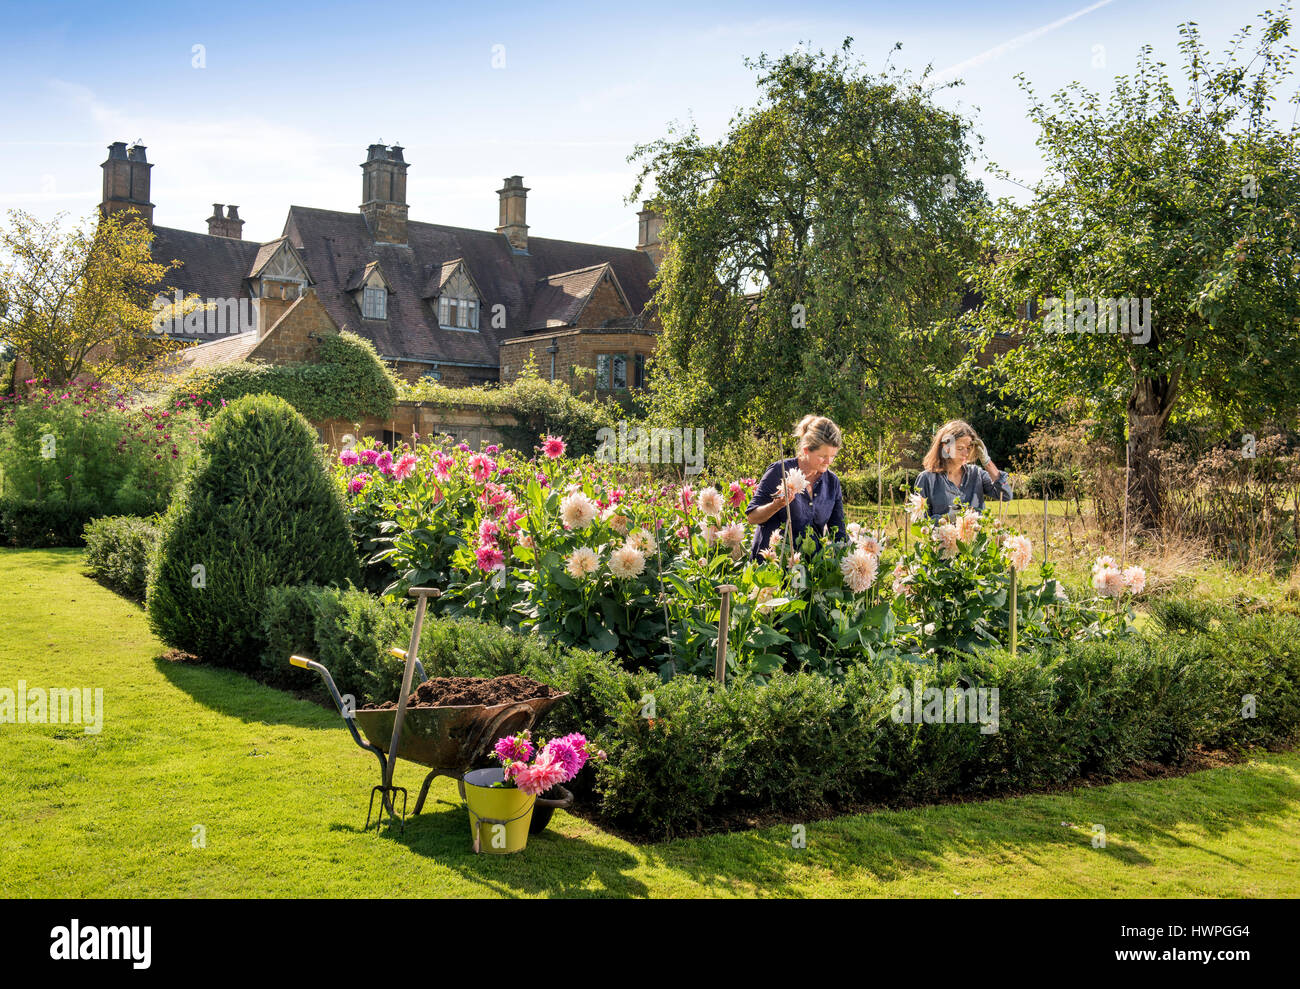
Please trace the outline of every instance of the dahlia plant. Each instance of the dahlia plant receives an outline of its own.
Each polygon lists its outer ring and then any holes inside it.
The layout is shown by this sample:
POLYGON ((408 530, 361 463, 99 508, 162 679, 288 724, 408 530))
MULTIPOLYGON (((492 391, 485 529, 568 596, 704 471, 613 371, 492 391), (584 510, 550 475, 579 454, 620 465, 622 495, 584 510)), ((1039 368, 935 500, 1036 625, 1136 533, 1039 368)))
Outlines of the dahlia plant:
MULTIPOLYGON (((727 671, 761 678, 783 668, 809 667, 835 676, 854 663, 993 643, 1005 635, 1011 563, 1023 574, 1033 554, 1028 539, 971 512, 915 525, 907 548, 887 547, 882 536, 852 523, 843 542, 806 535, 797 544, 779 531, 757 561, 749 557, 753 531, 742 515, 757 482, 752 477, 715 485, 650 482, 618 466, 568 458, 561 437, 548 436, 531 457, 491 447, 472 452, 466 444, 403 444, 391 452, 368 442, 339 456, 335 470, 373 579, 385 567, 384 593, 400 597, 409 586, 438 585, 444 594, 431 604, 441 614, 467 615, 538 633, 558 643, 614 652, 636 667, 710 675, 715 667, 722 584, 735 585, 726 632, 727 671)), ((1114 620, 1066 605, 1048 569, 1039 585, 1020 587, 1021 639, 1078 634, 1081 620, 1096 632, 1114 620)))

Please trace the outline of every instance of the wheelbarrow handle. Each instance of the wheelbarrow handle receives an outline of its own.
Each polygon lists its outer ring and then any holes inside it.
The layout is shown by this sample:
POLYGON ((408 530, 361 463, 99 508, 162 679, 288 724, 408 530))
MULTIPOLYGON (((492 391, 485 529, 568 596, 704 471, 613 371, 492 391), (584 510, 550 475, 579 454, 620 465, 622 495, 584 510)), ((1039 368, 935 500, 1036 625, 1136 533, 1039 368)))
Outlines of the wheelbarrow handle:
MULTIPOLYGON (((414 662, 415 672, 419 678, 419 682, 422 683, 428 679, 420 661, 417 657, 414 662)), ((390 647, 390 654, 404 661, 406 658, 406 650, 396 647, 390 647)))
POLYGON ((335 683, 327 668, 318 662, 304 657, 295 655, 290 657, 291 665, 316 671, 323 679, 334 701, 345 721, 356 744, 360 747, 375 754, 381 765, 381 773, 386 764, 385 755, 379 748, 363 740, 356 727, 353 714, 344 703, 335 683))

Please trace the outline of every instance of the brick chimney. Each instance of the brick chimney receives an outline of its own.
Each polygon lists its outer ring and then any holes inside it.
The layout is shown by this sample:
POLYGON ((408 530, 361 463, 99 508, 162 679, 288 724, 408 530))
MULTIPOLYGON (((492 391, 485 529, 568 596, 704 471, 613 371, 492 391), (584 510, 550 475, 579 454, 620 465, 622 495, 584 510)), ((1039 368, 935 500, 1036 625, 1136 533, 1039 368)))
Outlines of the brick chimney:
POLYGON ((505 178, 503 188, 498 190, 500 206, 499 219, 500 224, 495 231, 505 235, 513 250, 519 253, 527 253, 526 197, 529 189, 524 187, 522 176, 516 175, 505 178))
POLYGON ((660 265, 663 253, 660 240, 664 219, 660 213, 651 208, 651 201, 643 201, 643 208, 638 214, 639 227, 637 249, 649 255, 657 271, 660 265))
POLYGON ((154 205, 150 201, 150 171, 153 166, 147 162, 145 145, 134 145, 128 151, 125 142, 115 142, 108 147, 109 157, 101 166, 103 170, 103 198, 99 208, 101 215, 128 209, 133 209, 140 213, 148 225, 152 226, 154 205))
POLYGON ((228 211, 224 216, 222 212, 223 204, 213 204, 213 215, 207 219, 209 235, 226 237, 234 239, 242 239, 242 228, 244 221, 238 217, 237 206, 233 205, 227 207, 228 211))
POLYGON ((406 173, 408 166, 403 157, 403 148, 399 146, 386 147, 380 143, 368 146, 368 159, 360 166, 363 170, 363 202, 360 207, 375 242, 403 245, 407 244, 407 228, 408 206, 406 199, 406 173))

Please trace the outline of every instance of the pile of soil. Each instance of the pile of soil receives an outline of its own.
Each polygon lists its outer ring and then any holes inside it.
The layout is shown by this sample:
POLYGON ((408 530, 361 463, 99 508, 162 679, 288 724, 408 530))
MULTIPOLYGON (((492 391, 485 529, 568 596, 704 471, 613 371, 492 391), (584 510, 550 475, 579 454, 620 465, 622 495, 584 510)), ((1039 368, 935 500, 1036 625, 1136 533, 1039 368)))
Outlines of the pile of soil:
MULTIPOLYGON (((461 677, 435 677, 421 683, 408 698, 408 708, 475 705, 489 706, 555 696, 561 693, 547 685, 517 674, 512 674, 493 678, 461 677)), ((389 701, 377 706, 381 710, 396 709, 396 701, 389 701)))

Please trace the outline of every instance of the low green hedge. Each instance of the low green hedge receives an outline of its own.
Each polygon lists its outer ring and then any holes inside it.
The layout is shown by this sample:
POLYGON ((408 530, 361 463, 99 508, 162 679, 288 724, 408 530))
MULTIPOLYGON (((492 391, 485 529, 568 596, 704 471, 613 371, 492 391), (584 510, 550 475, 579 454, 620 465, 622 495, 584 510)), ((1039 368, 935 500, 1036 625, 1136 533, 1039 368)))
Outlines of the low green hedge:
POLYGON ((1019 493, 1023 496, 1043 497, 1045 493, 1048 498, 1063 498, 1081 482, 1077 472, 1053 468, 1036 468, 1024 476, 1019 493))
MULTIPOLYGON (((875 469, 838 473, 841 485, 844 504, 877 504, 880 477, 875 469)), ((914 488, 915 473, 899 468, 892 468, 883 471, 883 503, 889 505, 891 489, 896 503, 906 499, 905 491, 909 492, 914 488)))
POLYGON ((0 545, 24 548, 79 546, 83 544, 82 532, 88 521, 100 513, 100 506, 96 500, 77 501, 52 500, 32 501, 9 497, 0 497, 0 545))
POLYGON ((87 575, 99 579, 116 591, 143 603, 149 575, 149 566, 159 538, 158 517, 109 516, 93 520, 84 527, 83 536, 86 547, 85 562, 87 575))
MULTIPOLYGON (((1107 778, 1143 761, 1179 765, 1199 746, 1236 749, 1284 742, 1300 728, 1300 620, 1286 615, 1222 613, 1196 626, 1160 625, 1155 634, 1105 642, 1064 643, 1043 652, 992 651, 934 668, 902 662, 853 668, 840 683, 815 674, 776 674, 765 686, 736 681, 723 690, 710 680, 681 675, 664 684, 652 673, 628 673, 607 655, 549 646, 538 639, 472 620, 427 619, 419 653, 429 675, 488 676, 521 672, 569 693, 539 727, 545 735, 581 731, 607 752, 608 760, 584 770, 571 786, 602 822, 651 839, 720 829, 753 813, 818 814, 864 803, 906 804, 956 796, 988 795, 1058 785, 1089 776, 1107 778), (920 686, 998 688, 997 731, 982 731, 980 724, 895 722, 893 690, 920 686)), ((375 701, 395 699, 402 665, 385 650, 408 642, 412 610, 357 591, 284 587, 270 593, 267 666, 288 686, 313 687, 315 676, 286 666, 290 652, 304 652, 327 664, 343 692, 375 701)))
POLYGON ((1067 643, 1050 652, 992 652, 936 669, 898 662, 882 667, 859 666, 840 684, 814 674, 777 675, 765 686, 735 682, 723 691, 710 681, 682 675, 663 685, 651 674, 628 674, 606 657, 556 651, 530 658, 519 649, 503 664, 482 649, 466 649, 429 663, 429 673, 478 676, 520 671, 573 694, 551 716, 552 731, 583 731, 610 754, 584 786, 601 818, 628 831, 655 838, 721 827, 738 812, 817 813, 860 802, 907 803, 957 795, 993 794, 1065 783, 1088 775, 1109 776, 1144 760, 1178 765, 1198 746, 1238 748, 1283 742, 1300 727, 1300 620, 1262 615, 1232 620, 1206 632, 1109 642, 1067 643), (985 734, 972 724, 897 723, 891 718, 893 688, 952 687, 960 683, 999 690, 998 731, 985 734), (1245 695, 1254 696, 1254 717, 1242 716, 1245 695), (650 694, 655 718, 645 717, 650 694))

